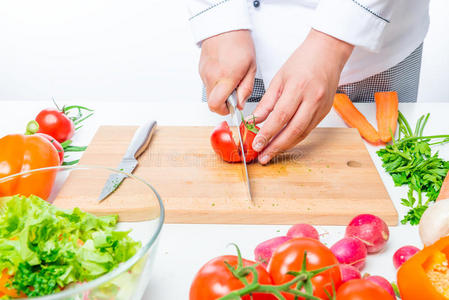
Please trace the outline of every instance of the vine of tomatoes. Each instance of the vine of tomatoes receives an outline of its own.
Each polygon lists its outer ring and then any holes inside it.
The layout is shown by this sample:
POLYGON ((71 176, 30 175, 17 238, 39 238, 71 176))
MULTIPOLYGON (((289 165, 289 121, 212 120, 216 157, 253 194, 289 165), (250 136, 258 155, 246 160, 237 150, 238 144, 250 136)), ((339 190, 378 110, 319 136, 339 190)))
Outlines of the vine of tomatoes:
POLYGON ((73 146, 71 139, 77 130, 83 126, 81 123, 93 115, 93 110, 86 107, 77 105, 65 106, 61 108, 54 102, 56 108, 48 108, 44 109, 38 113, 34 120, 30 121, 27 125, 25 134, 29 135, 36 134, 41 136, 50 141, 57 151, 59 155, 61 165, 71 165, 76 163, 80 160, 64 161, 66 157, 65 153, 72 152, 83 152, 88 147, 82 146, 73 146))

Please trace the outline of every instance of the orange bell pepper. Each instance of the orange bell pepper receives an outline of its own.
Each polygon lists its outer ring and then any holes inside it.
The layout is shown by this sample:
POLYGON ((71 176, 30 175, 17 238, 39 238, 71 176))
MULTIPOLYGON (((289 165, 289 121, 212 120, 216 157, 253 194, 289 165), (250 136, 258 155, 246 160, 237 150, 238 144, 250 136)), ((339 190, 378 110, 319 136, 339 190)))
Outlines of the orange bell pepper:
POLYGON ((15 134, 8 135, 0 139, 0 197, 9 196, 20 194, 27 196, 33 194, 42 198, 47 199, 52 189, 56 176, 57 170, 53 170, 43 171, 10 179, 1 179, 7 176, 29 170, 47 167, 59 166, 59 156, 57 151, 51 143, 43 137, 36 135, 30 135, 15 134))
POLYGON ((425 248, 413 256, 400 267, 397 274, 397 280, 402 300, 422 300, 426 299, 433 300, 445 300, 449 299, 449 268, 448 264, 449 252, 449 237, 444 237, 432 245, 425 248))

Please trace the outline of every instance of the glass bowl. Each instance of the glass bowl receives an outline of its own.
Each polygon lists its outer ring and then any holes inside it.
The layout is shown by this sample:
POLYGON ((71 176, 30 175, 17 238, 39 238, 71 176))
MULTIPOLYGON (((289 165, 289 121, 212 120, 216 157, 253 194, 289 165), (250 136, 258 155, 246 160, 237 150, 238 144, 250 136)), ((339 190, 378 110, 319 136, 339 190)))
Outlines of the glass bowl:
MULTIPOLYGON (((119 221, 117 225, 117 230, 131 230, 130 235, 133 239, 141 242, 141 247, 134 256, 122 263, 116 268, 98 278, 88 282, 76 284, 65 288, 60 292, 49 295, 29 298, 25 299, 54 300, 58 299, 103 300, 109 299, 122 300, 141 299, 150 279, 152 267, 155 258, 158 238, 164 221, 164 209, 162 201, 155 189, 148 183, 142 179, 130 174, 114 169, 97 166, 90 166, 77 165, 46 168, 31 170, 0 178, 0 197, 15 195, 19 193, 24 195, 35 194, 57 206, 66 199, 65 195, 72 193, 82 201, 96 201, 103 187, 110 175, 117 174, 122 174, 126 176, 123 182, 117 188, 100 206, 104 203, 108 207, 109 198, 121 201, 127 193, 132 193, 132 197, 145 202, 145 209, 140 212, 139 221, 133 222, 121 220, 122 216, 119 213, 119 221), (84 182, 80 189, 78 180, 82 180, 88 177, 88 183, 84 182), (147 216, 142 216, 142 212, 146 212, 147 216)), ((113 210, 107 209, 93 214, 103 215, 112 214, 113 210)))

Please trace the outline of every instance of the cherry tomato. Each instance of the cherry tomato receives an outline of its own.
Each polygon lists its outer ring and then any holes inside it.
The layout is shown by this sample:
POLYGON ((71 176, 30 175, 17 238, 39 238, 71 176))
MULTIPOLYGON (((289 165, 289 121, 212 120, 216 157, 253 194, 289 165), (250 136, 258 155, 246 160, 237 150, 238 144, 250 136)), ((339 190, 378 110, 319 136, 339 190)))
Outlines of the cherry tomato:
MULTIPOLYGON (((306 263, 307 270, 310 271, 330 266, 335 266, 325 271, 318 274, 311 279, 313 287, 313 292, 314 296, 324 299, 328 299, 326 292, 332 295, 333 285, 336 291, 341 284, 341 274, 338 266, 339 262, 330 249, 320 242, 314 239, 308 238, 293 238, 280 246, 275 250, 268 266, 268 270, 273 280, 274 284, 282 284, 291 280, 295 277, 286 273, 293 271, 297 272, 301 270, 305 252, 307 252, 306 263)), ((294 299, 294 296, 290 294, 283 294, 288 299, 294 299)))
MULTIPOLYGON (((239 144, 238 146, 234 140, 232 132, 227 122, 223 121, 221 124, 214 129, 211 135, 211 145, 214 150, 224 161, 229 162, 241 162, 243 158, 242 158, 239 144)), ((243 147, 245 152, 246 162, 248 163, 252 161, 257 157, 258 153, 252 149, 252 143, 256 134, 250 130, 246 127, 244 122, 242 122, 239 128, 243 143, 243 147)))
POLYGON ((64 150, 60 143, 55 139, 51 136, 47 134, 41 133, 35 133, 38 135, 43 137, 49 141, 50 141, 57 151, 59 156, 60 164, 61 165, 62 165, 64 158, 64 150))
POLYGON ((394 300, 394 298, 384 289, 378 285, 368 280, 362 279, 354 279, 344 283, 338 288, 337 293, 336 300, 394 300))
MULTIPOLYGON (((190 288, 190 300, 215 300, 226 295, 235 290, 243 288, 244 284, 231 273, 224 262, 228 263, 235 268, 239 262, 237 256, 229 255, 227 256, 221 256, 211 260, 207 263, 199 270, 194 279, 190 288)), ((256 267, 259 277, 259 283, 264 284, 271 284, 272 282, 271 278, 267 271, 260 265, 256 267)), ((248 295, 242 297, 243 300, 248 300, 252 299, 257 300, 277 300, 275 296, 268 294, 253 294, 252 297, 248 295)), ((255 262, 243 259, 243 266, 250 266, 255 264, 255 262)), ((252 281, 252 273, 246 277, 246 278, 250 284, 252 281)))
POLYGON ((61 143, 69 139, 74 135, 75 129, 74 123, 61 111, 51 108, 42 110, 36 117, 35 120, 39 124, 39 128, 38 132, 47 134, 55 138, 59 142, 61 143))

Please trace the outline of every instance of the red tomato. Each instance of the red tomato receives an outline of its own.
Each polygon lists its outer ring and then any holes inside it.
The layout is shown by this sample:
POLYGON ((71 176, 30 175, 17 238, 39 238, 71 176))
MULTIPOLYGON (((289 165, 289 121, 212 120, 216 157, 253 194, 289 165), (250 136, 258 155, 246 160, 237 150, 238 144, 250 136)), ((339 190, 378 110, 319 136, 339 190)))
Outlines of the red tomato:
POLYGON ((59 156, 60 165, 62 165, 64 158, 64 150, 60 143, 55 139, 51 136, 47 134, 41 133, 35 133, 38 135, 42 137, 43 137, 49 141, 50 141, 57 151, 59 156))
POLYGON ((244 123, 245 122, 242 122, 239 129, 240 129, 241 137, 242 135, 243 146, 245 153, 246 162, 250 162, 257 158, 258 154, 258 152, 254 151, 252 147, 253 141, 255 137, 257 134, 247 129, 247 128, 244 123))
MULTIPOLYGON (((244 284, 231 273, 225 264, 225 261, 235 268, 238 264, 238 260, 237 256, 230 255, 226 256, 221 256, 211 260, 207 263, 199 270, 194 279, 190 288, 189 300, 215 300, 226 295, 235 290, 243 288, 244 284)), ((259 277, 259 283, 264 284, 271 284, 272 282, 270 275, 267 272, 260 264, 256 267, 259 277)), ((275 296, 268 294, 253 294, 252 297, 248 295, 242 297, 243 300, 248 300, 252 299, 257 300, 277 300, 275 296)), ((255 265, 255 262, 243 259, 243 266, 255 265)), ((252 281, 252 273, 246 277, 246 278, 250 284, 252 281)))
POLYGON ((240 162, 241 160, 237 145, 233 139, 232 132, 229 127, 227 122, 223 121, 220 125, 215 128, 212 133, 210 138, 213 150, 225 161, 228 162, 240 162))
POLYGON ((35 120, 39 124, 39 128, 38 132, 47 134, 55 138, 57 141, 61 143, 71 138, 74 134, 75 130, 74 123, 62 112, 56 109, 51 108, 42 110, 36 117, 35 120))
POLYGON ((363 279, 356 279, 345 282, 338 288, 337 293, 336 300, 394 300, 394 298, 384 289, 378 285, 370 281, 363 279))
MULTIPOLYGON (((301 270, 305 252, 307 252, 306 262, 307 270, 310 271, 330 266, 335 266, 323 272, 318 274, 311 279, 313 286, 314 296, 324 299, 328 299, 326 291, 332 296, 333 284, 336 291, 341 284, 341 274, 338 266, 339 262, 330 249, 320 242, 314 239, 308 238, 293 238, 280 246, 275 250, 268 266, 268 270, 273 280, 274 284, 278 285, 292 280, 295 277, 286 273, 293 271, 297 272, 301 270)), ((288 299, 294 299, 294 296, 290 294, 283 294, 288 299)))
MULTIPOLYGON (((221 124, 214 129, 211 135, 211 145, 214 150, 224 161, 229 162, 241 162, 242 160, 240 146, 235 143, 232 132, 227 122, 223 121, 221 124)), ((239 128, 242 138, 244 151, 245 151, 246 162, 248 163, 252 161, 257 157, 258 153, 252 149, 252 143, 256 134, 246 128, 245 124, 242 122, 239 128)))

